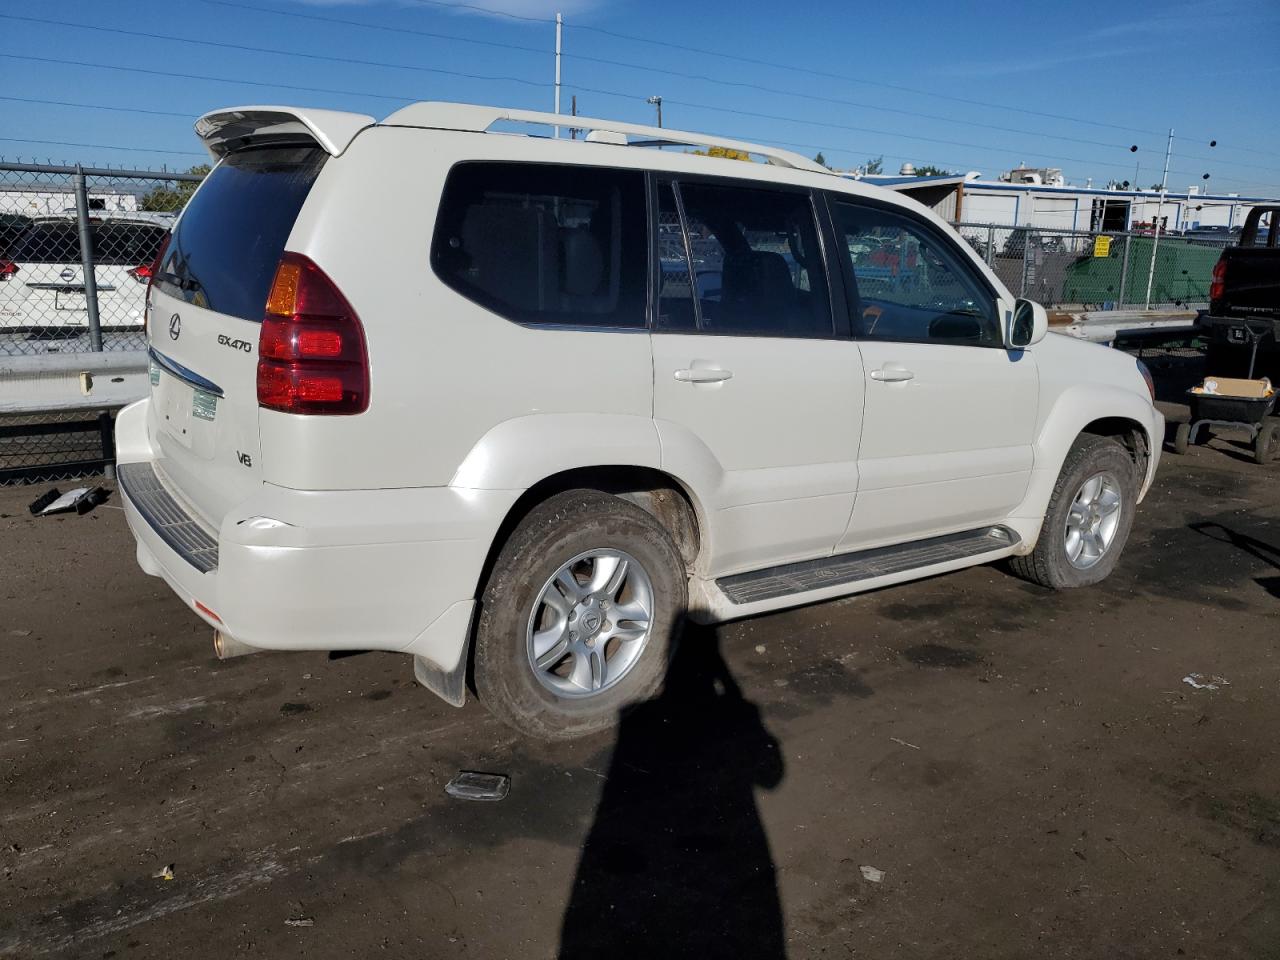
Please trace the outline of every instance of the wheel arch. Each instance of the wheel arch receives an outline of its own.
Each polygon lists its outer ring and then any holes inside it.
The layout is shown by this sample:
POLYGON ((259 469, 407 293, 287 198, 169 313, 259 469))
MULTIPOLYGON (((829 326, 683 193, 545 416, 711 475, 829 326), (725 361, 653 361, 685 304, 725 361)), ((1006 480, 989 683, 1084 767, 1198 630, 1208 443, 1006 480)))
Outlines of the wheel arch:
POLYGON ((647 466, 615 464, 565 469, 544 477, 525 490, 509 509, 497 529, 476 585, 476 597, 481 595, 499 553, 514 529, 539 504, 559 493, 574 489, 590 489, 614 495, 633 503, 653 516, 669 531, 690 574, 694 571, 706 546, 706 525, 701 506, 686 484, 667 472, 647 466))

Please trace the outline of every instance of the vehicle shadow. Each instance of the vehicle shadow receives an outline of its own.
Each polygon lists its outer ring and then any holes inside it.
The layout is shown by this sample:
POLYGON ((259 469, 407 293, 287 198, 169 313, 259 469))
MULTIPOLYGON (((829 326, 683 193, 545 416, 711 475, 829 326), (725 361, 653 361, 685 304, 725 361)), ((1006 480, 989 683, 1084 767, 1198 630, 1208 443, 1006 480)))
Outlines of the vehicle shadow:
POLYGON ((785 938, 774 863, 756 805, 755 788, 775 788, 783 778, 784 766, 778 744, 765 727, 757 707, 745 699, 721 656, 715 630, 688 628, 670 666, 661 695, 624 712, 595 819, 584 846, 561 929, 561 960, 608 957, 783 958, 785 938))
MULTIPOLYGON (((1211 521, 1197 521, 1187 525, 1194 531, 1219 542, 1230 544, 1280 571, 1280 547, 1272 545, 1248 535, 1237 532, 1219 523, 1211 521)), ((1256 581, 1275 597, 1280 598, 1280 575, 1260 577, 1256 581)))

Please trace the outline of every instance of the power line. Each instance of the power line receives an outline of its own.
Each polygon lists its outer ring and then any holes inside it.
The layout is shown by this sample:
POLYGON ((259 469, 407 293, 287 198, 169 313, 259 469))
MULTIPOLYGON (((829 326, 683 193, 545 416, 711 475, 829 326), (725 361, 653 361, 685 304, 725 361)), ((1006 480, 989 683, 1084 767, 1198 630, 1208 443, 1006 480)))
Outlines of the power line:
POLYGON ((292 10, 284 10, 225 0, 200 0, 208 4, 241 9, 313 21, 330 23, 347 26, 353 26, 397 34, 409 34, 431 38, 511 50, 534 53, 545 56, 549 53, 546 48, 497 41, 477 39, 456 34, 451 34, 399 26, 390 26, 292 10))
POLYGON ((171 111, 163 111, 132 107, 123 107, 100 104, 90 104, 65 101, 0 95, 0 100, 31 104, 48 105, 119 112, 125 112, 161 116, 177 117, 190 120, 191 114, 171 111))
MULTIPOLYGON (((229 84, 377 98, 403 102, 411 102, 418 98, 411 94, 398 95, 284 84, 180 73, 82 61, 11 54, 0 52, 0 57, 137 73, 183 79, 190 79, 229 84)), ((789 122, 856 132, 864 132, 993 152, 1004 148, 932 138, 819 121, 808 121, 777 115, 759 113, 685 101, 668 99, 667 101, 689 108, 728 113, 754 119, 789 122)), ((629 100, 637 99, 635 94, 570 84, 570 88, 583 92, 629 100)), ((1109 161, 1095 161, 1024 151, 1026 155, 1068 160, 1079 163, 1110 166, 1128 170, 1128 165, 1109 161)), ((1280 189, 1264 182, 1223 177, 1219 180, 1280 189)), ((61 103, 54 101, 35 101, 89 109, 101 109, 101 105, 61 103)), ((834 150, 833 146, 790 144, 807 148, 834 150)), ((1186 171, 1173 171, 1182 176, 1199 176, 1186 171)), ((516 82, 541 86, 538 82, 517 80, 516 82)), ((133 108, 106 108, 122 111, 134 112, 133 108)), ((24 98, 8 97, 2 98, 21 102, 24 98)), ((947 162, 949 166, 966 166, 970 165, 947 162)), ((788 145, 781 141, 771 140, 780 145, 788 145)), ((135 112, 154 112, 139 110, 135 112)))
POLYGON ((69 66, 78 66, 96 69, 104 69, 177 79, 198 80, 226 84, 298 91, 389 100, 404 103, 413 101, 418 98, 413 95, 393 95, 362 91, 355 91, 277 83, 154 70, 145 68, 97 63, 85 61, 14 54, 0 51, 0 58, 21 60, 69 66))
POLYGON ((47 140, 0 137, 0 142, 49 145, 80 148, 114 150, 132 152, 170 155, 207 157, 207 153, 159 148, 148 148, 112 145, 47 140))
MULTIPOLYGON (((568 59, 678 77, 722 85, 749 89, 809 101, 827 103, 941 122, 1118 150, 1129 150, 1129 145, 966 120, 894 107, 777 88, 752 82, 728 80, 713 76, 567 52, 562 55, 568 59)), ((541 54, 548 53, 544 48, 495 41, 479 40, 458 35, 377 24, 298 11, 283 10, 227 0, 201 0, 205 3, 300 19, 394 33, 407 33, 433 38, 541 54)), ((1275 166, 1184 155, 1188 159, 1192 159, 1275 172, 1275 166)), ((868 128, 847 128, 893 136, 904 136, 890 131, 879 131, 868 128)), ((1161 155, 1163 151, 1150 148, 1140 148, 1140 152, 1161 155)), ((705 105, 684 104, 709 109, 716 109, 705 105)), ((953 141, 940 141, 962 146, 966 145, 953 141)))
POLYGON ((314 60, 363 66, 397 69, 451 76, 475 80, 511 82, 544 88, 545 82, 513 77, 472 74, 412 64, 395 63, 299 52, 218 41, 189 38, 168 34, 156 34, 110 27, 7 14, 0 14, 0 19, 5 19, 109 33, 168 42, 175 42, 277 56, 286 56, 314 60))

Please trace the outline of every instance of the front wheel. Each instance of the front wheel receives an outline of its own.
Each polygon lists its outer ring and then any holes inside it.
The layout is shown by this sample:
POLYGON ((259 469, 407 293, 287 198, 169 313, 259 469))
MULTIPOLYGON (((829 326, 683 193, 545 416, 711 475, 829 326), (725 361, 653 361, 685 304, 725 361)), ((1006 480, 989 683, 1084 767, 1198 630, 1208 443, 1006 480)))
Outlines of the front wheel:
POLYGON ((1067 456, 1054 489, 1036 547, 1029 555, 1011 558, 1010 567, 1016 575, 1051 589, 1066 589, 1094 584, 1106 578, 1116 566, 1131 529, 1137 505, 1138 482, 1135 464, 1123 446, 1109 438, 1084 435, 1077 439, 1067 456))
POLYGON ((484 592, 475 641, 474 680, 478 697, 493 714, 518 730, 543 739, 558 740, 587 735, 615 724, 623 707, 651 696, 663 679, 687 604, 687 581, 683 561, 669 533, 655 518, 630 502, 593 490, 573 490, 555 496, 533 509, 515 529, 500 552, 484 592))

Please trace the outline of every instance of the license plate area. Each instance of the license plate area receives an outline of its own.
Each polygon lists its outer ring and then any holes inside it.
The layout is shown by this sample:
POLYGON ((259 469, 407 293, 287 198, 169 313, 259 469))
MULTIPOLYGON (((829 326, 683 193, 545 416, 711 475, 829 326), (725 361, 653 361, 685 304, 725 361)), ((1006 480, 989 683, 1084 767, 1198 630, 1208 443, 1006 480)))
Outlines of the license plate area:
POLYGON ((87 312, 87 303, 85 294, 82 290, 74 291, 59 290, 55 292, 55 310, 64 311, 87 312))
POLYGON ((189 449, 193 446, 192 423, 194 389, 188 384, 163 371, 155 388, 155 400, 160 419, 160 426, 170 436, 189 449))

